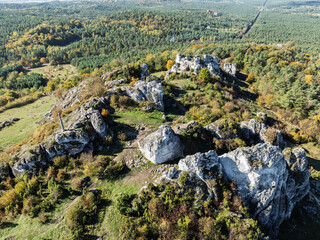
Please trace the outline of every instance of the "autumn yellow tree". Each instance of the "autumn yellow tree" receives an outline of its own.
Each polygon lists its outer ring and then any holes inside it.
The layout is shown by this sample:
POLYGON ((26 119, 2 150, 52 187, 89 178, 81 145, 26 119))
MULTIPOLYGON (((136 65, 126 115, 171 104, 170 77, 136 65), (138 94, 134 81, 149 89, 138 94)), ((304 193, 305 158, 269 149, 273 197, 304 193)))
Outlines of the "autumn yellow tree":
POLYGON ((306 75, 305 78, 305 82, 310 85, 312 85, 313 77, 312 75, 306 75))
POLYGON ((168 60, 167 65, 166 63, 166 67, 169 71, 175 63, 173 60, 168 60))
POLYGON ((253 83, 256 79, 255 75, 253 75, 255 74, 251 72, 248 76, 246 80, 248 83, 253 83))

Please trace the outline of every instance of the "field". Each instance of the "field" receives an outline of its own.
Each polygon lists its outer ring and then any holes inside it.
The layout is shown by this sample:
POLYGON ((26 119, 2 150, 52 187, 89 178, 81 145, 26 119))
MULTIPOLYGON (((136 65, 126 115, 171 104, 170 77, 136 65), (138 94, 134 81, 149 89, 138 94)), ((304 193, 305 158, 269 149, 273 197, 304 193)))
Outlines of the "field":
POLYGON ((45 113, 49 111, 52 106, 57 100, 53 97, 48 96, 42 98, 31 104, 21 107, 7 110, 1 113, 0 114, 0 122, 1 122, 15 118, 21 118, 14 125, 5 128, 0 131, 0 150, 4 150, 22 141, 32 135, 35 129, 39 126, 38 121, 42 120, 45 113))
POLYGON ((37 68, 31 69, 30 68, 30 72, 38 73, 43 75, 45 77, 50 80, 50 79, 61 78, 59 79, 69 78, 77 74, 77 69, 73 66, 69 64, 62 64, 64 65, 55 66, 51 66, 49 65, 37 68))

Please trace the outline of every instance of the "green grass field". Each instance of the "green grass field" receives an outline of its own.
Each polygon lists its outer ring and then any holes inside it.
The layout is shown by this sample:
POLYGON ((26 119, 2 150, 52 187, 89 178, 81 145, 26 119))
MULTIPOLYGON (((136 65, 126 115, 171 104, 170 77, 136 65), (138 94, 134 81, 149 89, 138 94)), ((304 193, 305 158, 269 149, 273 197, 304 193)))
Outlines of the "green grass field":
POLYGON ((5 128, 0 131, 0 150, 4 150, 24 140, 32 135, 34 131, 39 125, 37 122, 41 120, 47 112, 51 109, 52 105, 56 102, 56 98, 48 96, 39 99, 33 103, 20 107, 7 110, 1 113, 0 114, 0 122, 1 122, 15 118, 21 118, 14 125, 5 128))

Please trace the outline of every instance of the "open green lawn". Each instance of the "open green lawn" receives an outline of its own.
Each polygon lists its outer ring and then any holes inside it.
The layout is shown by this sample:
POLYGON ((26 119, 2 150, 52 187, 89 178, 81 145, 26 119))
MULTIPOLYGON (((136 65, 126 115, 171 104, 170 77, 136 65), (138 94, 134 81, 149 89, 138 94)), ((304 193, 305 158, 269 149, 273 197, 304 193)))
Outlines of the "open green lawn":
POLYGON ((0 131, 0 150, 4 150, 24 140, 32 135, 34 131, 39 125, 38 123, 51 108, 56 101, 56 97, 47 96, 42 98, 41 98, 33 103, 20 107, 7 110, 1 113, 0 114, 0 122, 1 122, 15 118, 21 118, 14 125, 5 128, 0 131))
POLYGON ((118 122, 129 125, 143 125, 151 127, 157 127, 163 124, 164 120, 162 118, 163 113, 158 111, 154 111, 150 113, 146 113, 141 111, 136 111, 132 110, 134 111, 117 111, 114 115, 115 121, 118 122))

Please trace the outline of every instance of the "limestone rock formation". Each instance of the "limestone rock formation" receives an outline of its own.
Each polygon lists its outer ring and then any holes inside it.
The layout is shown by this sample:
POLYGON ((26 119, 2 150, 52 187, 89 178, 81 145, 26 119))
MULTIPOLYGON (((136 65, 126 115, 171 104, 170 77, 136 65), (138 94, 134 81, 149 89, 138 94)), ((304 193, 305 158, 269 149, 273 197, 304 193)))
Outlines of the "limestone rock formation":
POLYGON ((160 111, 164 111, 163 92, 162 88, 162 84, 161 82, 153 81, 142 81, 140 80, 135 83, 133 87, 127 87, 126 90, 127 95, 137 102, 144 101, 148 101, 154 104, 155 108, 159 110, 160 111))
POLYGON ((219 59, 208 55, 204 55, 203 58, 203 63, 201 63, 201 59, 198 57, 191 58, 191 57, 179 54, 177 54, 176 58, 175 63, 172 67, 167 73, 167 77, 169 76, 171 72, 179 73, 186 72, 190 70, 192 70, 196 73, 200 71, 202 68, 206 68, 210 71, 211 75, 218 76, 220 76, 221 72, 221 70, 219 64, 219 59))
MULTIPOLYGON (((15 176, 19 176, 29 171, 36 171, 37 168, 45 165, 55 157, 63 155, 76 155, 84 151, 84 149, 89 149, 93 150, 95 145, 93 144, 94 140, 98 138, 113 137, 113 133, 108 126, 100 113, 102 109, 107 109, 110 113, 114 113, 114 109, 110 107, 107 98, 104 97, 100 98, 92 98, 88 100, 82 105, 73 111, 71 113, 68 118, 64 119, 65 131, 58 129, 37 145, 29 146, 25 149, 22 150, 15 155, 16 162, 12 168, 13 173, 15 176)), ((55 105, 60 107, 65 103, 69 102, 70 96, 66 96, 67 100, 62 99, 55 105)), ((47 115, 50 116, 51 113, 47 115)))
POLYGON ((82 152, 84 148, 89 142, 90 139, 87 133, 81 130, 67 130, 69 131, 59 132, 55 135, 55 139, 57 148, 63 149, 66 153, 68 153, 72 156, 82 152))
POLYGON ((206 183, 210 191, 214 193, 215 189, 211 187, 210 183, 211 179, 215 179, 218 174, 222 174, 225 178, 236 183, 240 195, 254 218, 258 219, 263 226, 270 229, 270 235, 276 235, 282 221, 290 217, 292 211, 296 203, 308 194, 310 188, 309 183, 309 173, 307 169, 307 159, 304 150, 299 148, 286 153, 282 153, 281 149, 268 143, 258 144, 250 148, 240 148, 225 154, 218 157, 214 150, 204 154, 198 153, 180 160, 179 163, 179 170, 168 172, 164 175, 168 178, 178 178, 182 171, 191 172, 197 175, 200 179, 206 183))
POLYGON ((126 79, 115 79, 117 80, 107 81, 105 82, 105 86, 109 88, 112 88, 118 85, 124 84, 128 82, 127 81, 126 79))
POLYGON ((228 74, 229 74, 235 77, 236 75, 237 69, 237 65, 235 64, 229 63, 225 63, 223 67, 225 72, 228 74))
POLYGON ((149 66, 145 63, 144 63, 140 65, 141 71, 141 79, 143 79, 145 77, 149 76, 148 67, 149 66))
POLYGON ((292 153, 291 161, 298 167, 292 172, 287 170, 287 163, 282 153, 280 148, 269 144, 259 144, 250 148, 241 148, 229 153, 220 156, 219 160, 222 165, 225 176, 236 183, 239 191, 243 199, 249 206, 254 218, 258 219, 262 225, 270 229, 271 234, 277 234, 280 225, 282 221, 290 217, 292 211, 295 204, 303 198, 309 191, 309 173, 306 166, 307 161, 306 156, 302 149, 295 149, 292 153))
POLYGON ((183 146, 180 141, 180 138, 176 135, 174 133, 170 126, 162 125, 157 130, 138 142, 139 148, 143 155, 149 160, 156 164, 161 164, 175 159, 183 156, 183 146))
POLYGON ((228 122, 224 119, 220 119, 216 121, 215 122, 208 125, 204 128, 206 129, 212 133, 218 139, 231 139, 236 137, 236 135, 233 128, 229 126, 228 122))
POLYGON ((283 139, 283 136, 281 131, 270 128, 264 123, 262 123, 255 119, 251 119, 250 121, 245 121, 241 122, 240 126, 242 134, 245 140, 246 139, 249 144, 262 143, 268 142, 274 145, 278 146, 283 149, 286 147, 286 143, 283 139))
POLYGON ((82 100, 82 92, 85 86, 85 83, 83 82, 78 85, 80 86, 74 87, 72 88, 67 91, 66 90, 60 99, 58 99, 58 101, 45 116, 46 119, 48 119, 52 120, 54 110, 58 109, 62 111, 68 108, 73 106, 76 103, 80 103, 82 100))
POLYGON ((216 174, 222 174, 222 171, 221 166, 219 162, 217 153, 214 151, 210 151, 204 154, 200 153, 197 153, 193 155, 189 155, 185 158, 179 161, 179 170, 183 171, 196 173, 200 178, 204 180, 207 179, 212 179, 214 178, 216 174))

